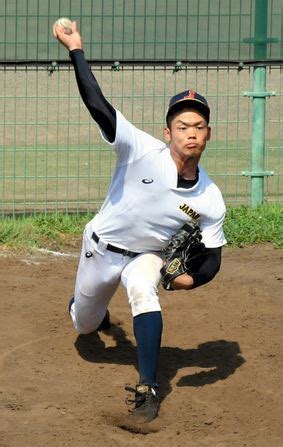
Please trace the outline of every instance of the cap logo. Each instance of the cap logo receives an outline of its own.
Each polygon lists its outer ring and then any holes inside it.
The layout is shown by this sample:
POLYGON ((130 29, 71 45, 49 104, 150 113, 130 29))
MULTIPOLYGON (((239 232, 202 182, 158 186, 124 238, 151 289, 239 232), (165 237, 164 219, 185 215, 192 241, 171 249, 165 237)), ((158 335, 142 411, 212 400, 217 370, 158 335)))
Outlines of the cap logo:
POLYGON ((189 89, 185 91, 177 94, 170 99, 169 105, 166 117, 166 121, 168 122, 168 117, 174 113, 178 110, 180 110, 186 102, 188 103, 187 107, 191 107, 197 109, 205 118, 209 123, 210 115, 210 110, 207 102, 205 98, 193 90, 189 89))
POLYGON ((193 98, 195 98, 195 92, 192 90, 190 90, 189 93, 189 95, 184 96, 184 99, 193 98))

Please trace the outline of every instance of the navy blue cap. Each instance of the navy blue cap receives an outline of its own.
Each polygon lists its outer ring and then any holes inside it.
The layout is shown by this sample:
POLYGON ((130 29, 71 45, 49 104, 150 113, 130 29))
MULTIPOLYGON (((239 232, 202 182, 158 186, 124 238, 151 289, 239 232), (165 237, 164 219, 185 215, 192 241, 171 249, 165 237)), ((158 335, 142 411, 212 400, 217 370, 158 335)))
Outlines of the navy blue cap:
POLYGON ((207 101, 204 97, 197 93, 192 90, 187 90, 177 94, 173 96, 170 100, 166 117, 166 121, 168 122, 168 117, 178 111, 186 107, 195 109, 205 117, 207 123, 209 123, 210 115, 210 110, 207 101))

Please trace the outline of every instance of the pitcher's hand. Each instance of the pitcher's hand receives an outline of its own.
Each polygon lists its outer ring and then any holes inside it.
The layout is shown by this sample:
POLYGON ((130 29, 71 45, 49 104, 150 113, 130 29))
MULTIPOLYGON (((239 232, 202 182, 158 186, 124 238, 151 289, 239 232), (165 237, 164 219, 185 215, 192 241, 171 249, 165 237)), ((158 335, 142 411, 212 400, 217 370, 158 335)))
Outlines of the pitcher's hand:
POLYGON ((53 36, 58 39, 59 42, 64 46, 65 46, 68 51, 71 51, 75 49, 82 49, 83 44, 82 43, 82 38, 77 28, 77 26, 76 21, 72 21, 72 32, 71 34, 67 34, 63 26, 59 26, 53 25, 53 36))

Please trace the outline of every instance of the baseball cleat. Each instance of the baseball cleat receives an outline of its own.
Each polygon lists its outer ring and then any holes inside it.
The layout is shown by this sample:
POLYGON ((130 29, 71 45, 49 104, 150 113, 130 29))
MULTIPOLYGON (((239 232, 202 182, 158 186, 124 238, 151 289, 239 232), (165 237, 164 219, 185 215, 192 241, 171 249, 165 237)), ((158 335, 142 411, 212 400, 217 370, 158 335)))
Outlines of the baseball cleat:
POLYGON ((129 410, 130 416, 136 422, 145 423, 150 422, 157 417, 160 405, 160 400, 156 388, 146 384, 138 384, 135 389, 131 387, 126 386, 125 390, 135 394, 135 399, 126 399, 126 404, 134 404, 134 409, 129 410))
POLYGON ((101 323, 97 329, 97 331, 106 330, 110 329, 111 325, 110 318, 110 314, 108 310, 107 310, 104 318, 101 323))

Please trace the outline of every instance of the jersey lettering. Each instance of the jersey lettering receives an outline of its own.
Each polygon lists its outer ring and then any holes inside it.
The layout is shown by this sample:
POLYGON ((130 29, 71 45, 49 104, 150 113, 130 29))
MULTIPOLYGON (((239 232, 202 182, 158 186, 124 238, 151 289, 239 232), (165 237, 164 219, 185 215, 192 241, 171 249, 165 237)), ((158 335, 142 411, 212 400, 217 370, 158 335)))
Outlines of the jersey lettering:
POLYGON ((196 220, 199 219, 200 215, 201 214, 196 213, 193 209, 188 206, 190 205, 188 205, 184 203, 184 204, 180 206, 180 210, 181 210, 186 214, 196 220))

